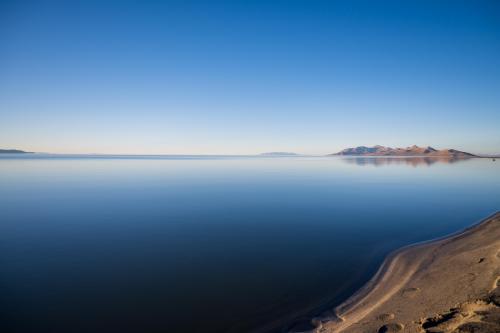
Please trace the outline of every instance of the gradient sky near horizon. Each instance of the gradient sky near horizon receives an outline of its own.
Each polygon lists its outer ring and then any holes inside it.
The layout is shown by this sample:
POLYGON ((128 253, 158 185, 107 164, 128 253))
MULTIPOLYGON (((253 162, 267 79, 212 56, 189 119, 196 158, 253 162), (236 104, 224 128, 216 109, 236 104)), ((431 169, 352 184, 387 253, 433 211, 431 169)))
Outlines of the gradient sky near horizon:
POLYGON ((309 154, 331 153, 346 147, 377 144, 393 146, 430 145, 440 148, 451 147, 478 153, 500 153, 500 1, 103 1, 2 1, 0 5, 0 147, 59 153, 214 154, 250 154, 271 151, 290 151, 309 154))

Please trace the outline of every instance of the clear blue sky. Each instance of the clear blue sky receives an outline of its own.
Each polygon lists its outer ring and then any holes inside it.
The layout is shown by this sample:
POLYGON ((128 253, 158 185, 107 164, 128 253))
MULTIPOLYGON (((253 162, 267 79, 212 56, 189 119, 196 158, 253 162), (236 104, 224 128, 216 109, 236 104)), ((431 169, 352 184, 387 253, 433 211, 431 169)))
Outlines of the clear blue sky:
POLYGON ((500 153, 500 1, 144 1, 4 1, 0 1, 0 147, 39 151, 87 153, 257 153, 276 150, 318 154, 334 152, 348 146, 381 144, 397 146, 432 145, 438 148, 451 147, 481 153, 500 153))

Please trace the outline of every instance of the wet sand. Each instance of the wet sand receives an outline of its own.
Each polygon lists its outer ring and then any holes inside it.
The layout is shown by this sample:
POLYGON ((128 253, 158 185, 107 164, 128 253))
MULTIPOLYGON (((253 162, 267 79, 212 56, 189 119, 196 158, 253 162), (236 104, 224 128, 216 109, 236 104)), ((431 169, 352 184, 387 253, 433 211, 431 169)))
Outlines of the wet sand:
POLYGON ((459 233, 440 239, 403 248, 389 255, 373 278, 363 287, 346 301, 335 308, 313 319, 313 323, 316 328, 310 332, 377 333, 390 332, 431 333, 500 332, 500 211, 479 223, 459 233))

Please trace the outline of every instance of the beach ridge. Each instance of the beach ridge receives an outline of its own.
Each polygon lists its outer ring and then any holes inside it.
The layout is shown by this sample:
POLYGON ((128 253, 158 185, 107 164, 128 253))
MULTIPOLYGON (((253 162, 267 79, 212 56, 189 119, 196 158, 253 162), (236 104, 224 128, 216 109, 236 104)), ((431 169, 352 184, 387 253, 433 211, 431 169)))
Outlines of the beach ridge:
MULTIPOLYGON (((476 296, 477 300, 487 302, 484 293, 488 294, 493 291, 487 290, 493 283, 495 292, 499 291, 496 285, 499 280, 500 268, 500 260, 497 256, 500 252, 500 210, 469 227, 444 237, 414 244, 403 247, 389 254, 373 277, 359 290, 332 311, 328 311, 312 320, 315 327, 314 332, 393 332, 402 331, 405 326, 405 332, 428 332, 422 330, 425 314, 431 312, 439 312, 433 304, 444 303, 437 299, 442 295, 450 304, 450 295, 434 293, 434 300, 426 300, 427 304, 420 304, 423 291, 431 281, 436 287, 435 275, 439 276, 439 270, 462 270, 462 274, 475 277, 474 281, 478 281, 476 272, 464 272, 463 267, 445 262, 448 256, 458 256, 470 260, 477 256, 476 252, 493 252, 495 260, 491 260, 489 267, 493 274, 489 282, 483 278, 479 288, 475 288, 475 293, 455 293, 454 305, 468 301, 471 295, 476 296), (406 310, 407 314, 397 316, 405 318, 411 317, 410 312, 421 313, 420 317, 411 319, 411 325, 394 321, 396 310, 402 313, 406 310), (456 251, 468 247, 470 251, 456 251), (433 277, 429 282, 429 275, 432 271, 433 277), (397 309, 389 309, 397 305, 397 309)), ((455 281, 455 289, 468 290, 467 286, 460 286, 459 281, 455 281)), ((476 261, 485 262, 484 256, 476 261)))

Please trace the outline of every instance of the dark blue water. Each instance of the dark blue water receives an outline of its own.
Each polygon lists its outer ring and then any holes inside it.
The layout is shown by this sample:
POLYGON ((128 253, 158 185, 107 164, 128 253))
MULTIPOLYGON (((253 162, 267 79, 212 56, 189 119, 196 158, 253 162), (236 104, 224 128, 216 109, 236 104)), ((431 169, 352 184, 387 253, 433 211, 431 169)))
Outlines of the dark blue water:
POLYGON ((24 156, 0 156, 0 309, 2 332, 68 333, 73 332, 244 332, 277 328, 340 302, 369 278, 388 252, 403 245, 445 235, 463 228, 500 209, 500 163, 485 158, 459 162, 397 159, 384 160, 339 158, 157 157, 40 157, 24 156))

